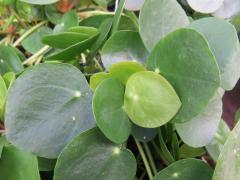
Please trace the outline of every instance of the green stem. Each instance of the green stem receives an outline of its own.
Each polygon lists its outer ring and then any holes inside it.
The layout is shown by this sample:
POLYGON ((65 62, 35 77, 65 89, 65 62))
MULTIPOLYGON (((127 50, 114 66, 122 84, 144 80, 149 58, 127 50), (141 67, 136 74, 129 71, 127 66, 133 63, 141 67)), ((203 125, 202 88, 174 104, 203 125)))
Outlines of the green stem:
POLYGON ((164 157, 169 163, 171 163, 175 162, 174 158, 173 157, 169 151, 164 141, 162 135, 160 127, 159 129, 159 136, 160 150, 161 150, 164 157))
POLYGON ((153 147, 157 153, 163 161, 165 164, 165 165, 169 165, 170 164, 165 158, 162 154, 162 152, 154 141, 151 141, 151 142, 153 146, 153 147))
POLYGON ((14 14, 13 16, 12 14, 8 19, 6 23, 3 28, 3 32, 5 32, 7 29, 12 23, 15 18, 14 14))
POLYGON ((141 144, 138 142, 139 141, 134 138, 135 141, 138 149, 141 156, 146 169, 147 173, 149 177, 149 179, 152 179, 153 177, 150 166, 148 162, 145 154, 143 149, 141 145, 141 144))
POLYGON ((23 40, 36 30, 40 27, 44 25, 47 21, 43 21, 39 23, 31 28, 27 31, 20 37, 17 39, 13 45, 13 47, 15 47, 19 45, 23 40))
POLYGON ((48 45, 45 46, 37 52, 32 56, 23 62, 23 65, 29 64, 27 65, 32 64, 37 60, 39 61, 39 57, 46 53, 47 52, 51 49, 48 45))
POLYGON ((148 157, 149 162, 152 169, 154 176, 157 172, 157 169, 155 164, 150 150, 147 143, 143 143, 143 146, 145 150, 148 157))
POLYGON ((115 14, 113 20, 113 24, 112 28, 111 33, 112 34, 117 31, 121 17, 121 13, 122 14, 125 2, 125 0, 120 0, 119 4, 116 3, 117 9, 116 8, 115 14))

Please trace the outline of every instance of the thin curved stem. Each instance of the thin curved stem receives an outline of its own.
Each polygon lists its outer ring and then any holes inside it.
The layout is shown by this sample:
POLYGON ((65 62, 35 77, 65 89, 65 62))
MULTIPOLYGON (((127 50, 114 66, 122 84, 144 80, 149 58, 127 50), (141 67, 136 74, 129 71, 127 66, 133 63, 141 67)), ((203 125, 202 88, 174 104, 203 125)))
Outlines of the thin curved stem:
POLYGON ((36 30, 40 27, 44 25, 46 22, 47 24, 47 21, 43 21, 39 23, 31 28, 27 31, 14 42, 13 47, 15 47, 19 45, 23 40, 36 30))
POLYGON ((150 150, 147 143, 143 143, 143 146, 146 152, 150 165, 154 175, 157 173, 157 169, 155 164, 150 150))
POLYGON ((147 173, 149 177, 149 179, 152 179, 153 177, 153 175, 149 164, 144 151, 139 141, 134 138, 136 144, 142 159, 146 169, 147 173))

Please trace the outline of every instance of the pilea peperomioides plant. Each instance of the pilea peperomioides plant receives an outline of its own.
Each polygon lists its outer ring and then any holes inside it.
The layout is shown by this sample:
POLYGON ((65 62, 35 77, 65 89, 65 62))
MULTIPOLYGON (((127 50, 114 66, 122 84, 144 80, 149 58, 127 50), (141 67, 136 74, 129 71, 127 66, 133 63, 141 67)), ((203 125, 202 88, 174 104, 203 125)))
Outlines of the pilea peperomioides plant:
POLYGON ((240 47, 236 28, 240 28, 236 19, 240 8, 230 12, 232 6, 238 4, 235 0, 178 0, 122 0, 118 1, 106 0, 88 0, 84 1, 60 0, 43 1, 35 0, 1 0, 0 5, 1 40, 0 49, 0 180, 141 180, 145 179, 162 180, 240 180, 240 122, 231 130, 222 118, 222 98, 224 91, 232 90, 240 77, 240 47))

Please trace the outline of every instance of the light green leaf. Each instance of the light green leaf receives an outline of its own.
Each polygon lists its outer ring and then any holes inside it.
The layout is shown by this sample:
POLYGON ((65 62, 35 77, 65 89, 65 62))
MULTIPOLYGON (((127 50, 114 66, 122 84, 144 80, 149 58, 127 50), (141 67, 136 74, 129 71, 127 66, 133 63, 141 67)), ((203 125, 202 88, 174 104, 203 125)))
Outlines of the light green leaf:
POLYGON ((48 35, 52 33, 52 30, 50 28, 46 27, 42 27, 38 29, 30 35, 25 39, 22 41, 22 45, 24 48, 26 50, 33 54, 37 52, 42 48, 44 47, 44 45, 41 41, 42 37, 48 35))
POLYGON ((211 157, 212 157, 216 162, 218 158, 220 153, 221 153, 223 147, 230 133, 230 129, 224 120, 221 120, 219 124, 218 129, 215 135, 214 136, 213 140, 206 146, 206 148, 211 157))
POLYGON ((23 67, 21 61, 21 60, 18 56, 16 52, 12 47, 0 45, 0 75, 3 75, 8 72, 12 72, 19 73, 23 71, 23 67))
POLYGON ((28 179, 35 180, 40 180, 40 176, 38 170, 37 158, 34 156, 26 152, 18 150, 18 149, 11 145, 4 147, 0 161, 0 165, 1 179, 6 180, 24 180, 28 179))
POLYGON ((47 4, 51 4, 56 2, 60 0, 21 0, 19 1, 25 2, 31 4, 43 5, 47 4))
POLYGON ((136 161, 133 154, 127 149, 121 146, 112 143, 106 139, 98 129, 94 128, 94 129, 88 131, 75 138, 71 143, 66 146, 58 159, 55 170, 54 180, 74 180, 78 179, 95 180, 129 180, 134 179, 136 172, 136 161))
POLYGON ((209 103, 206 107, 204 111, 199 114, 191 120, 187 122, 183 123, 176 123, 175 126, 177 131, 184 143, 188 144, 189 146, 196 147, 202 147, 210 143, 212 139, 213 139, 218 127, 222 114, 222 102, 220 96, 217 94, 209 103))
POLYGON ((222 5, 224 0, 187 0, 188 3, 190 7, 194 10, 198 12, 205 13, 211 13, 217 10, 222 5))
POLYGON ((7 87, 4 80, 0 74, 0 120, 2 119, 4 110, 5 103, 7 92, 7 87))
POLYGON ((161 38, 162 38, 171 32, 179 28, 187 26, 189 22, 188 18, 184 11, 181 7, 176 0, 146 0, 140 12, 140 34, 142 38, 144 43, 149 51, 151 51, 161 38))
POLYGON ((131 75, 132 75, 137 72, 142 71, 146 71, 145 67, 141 64, 137 62, 126 62, 122 61, 124 62, 119 62, 112 65, 109 69, 110 76, 115 78, 122 82, 125 86, 126 85, 127 81, 131 75))
POLYGON ((153 72, 147 71, 141 71, 132 75, 127 81, 124 99, 124 108, 130 118, 133 122, 139 126, 149 128, 153 128, 158 127, 170 121, 173 117, 178 111, 181 105, 181 103, 174 89, 165 78, 158 74, 153 72))
POLYGON ((15 73, 11 72, 7 72, 9 73, 4 74, 3 78, 5 82, 7 88, 9 88, 15 80, 16 78, 16 77, 15 73))
POLYGON ((103 65, 107 68, 109 68, 112 64, 123 61, 138 61, 142 63, 145 63, 147 59, 148 55, 146 48, 145 48, 141 39, 138 32, 130 31, 119 31, 115 33, 106 41, 106 42, 102 49, 101 54, 103 65))
POLYGON ((97 88, 94 94, 93 101, 93 110, 95 117, 97 125, 99 128, 107 138, 114 142, 118 144, 125 142, 128 138, 130 134, 131 130, 131 124, 129 120, 127 115, 123 109, 124 97, 124 86, 121 82, 117 80, 112 78, 107 78, 109 79, 104 80, 97 88))
POLYGON ((228 137, 220 154, 218 158, 216 166, 213 177, 213 180, 234 180, 239 178, 237 177, 240 177, 240 140, 239 142, 240 136, 240 123, 239 121, 228 137))
POLYGON ((148 60, 148 68, 154 71, 159 72, 172 84, 180 98, 182 103, 182 107, 176 116, 174 117, 173 122, 182 123, 190 120, 204 110, 206 106, 215 94, 220 84, 220 78, 219 69, 213 54, 209 48, 208 44, 204 37, 196 31, 191 29, 180 29, 174 32, 173 32, 161 40, 154 49, 151 53, 148 60))
POLYGON ((240 72, 238 68, 240 64, 240 49, 239 42, 236 29, 235 30, 234 26, 226 21, 217 18, 212 17, 208 18, 203 18, 199 20, 192 22, 189 27, 194 29, 198 31, 204 35, 208 41, 211 49, 215 56, 220 69, 221 77, 221 87, 227 90, 231 90, 236 84, 240 76, 240 72))
POLYGON ((90 86, 93 91, 95 91, 95 90, 100 83, 104 80, 110 77, 108 73, 102 72, 98 72, 100 73, 97 73, 91 76, 90 81, 90 86))
POLYGON ((94 119, 91 106, 92 93, 84 76, 78 69, 71 65, 67 64, 52 64, 41 64, 27 70, 15 81, 10 89, 6 105, 5 120, 6 134, 9 141, 20 148, 25 149, 41 157, 52 158, 56 158, 64 147, 72 138, 81 133, 94 126, 94 119))
POLYGON ((195 159, 185 159, 176 162, 172 164, 158 173, 153 179, 154 180, 212 180, 212 176, 213 172, 211 168, 205 163, 202 161, 195 159))

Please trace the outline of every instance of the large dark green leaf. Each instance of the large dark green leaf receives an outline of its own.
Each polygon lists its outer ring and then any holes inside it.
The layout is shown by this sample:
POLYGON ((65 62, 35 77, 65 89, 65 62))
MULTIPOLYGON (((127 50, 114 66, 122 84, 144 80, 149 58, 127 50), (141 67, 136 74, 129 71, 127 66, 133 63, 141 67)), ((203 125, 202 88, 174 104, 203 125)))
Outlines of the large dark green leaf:
POLYGON ((102 61, 105 67, 107 68, 113 64, 117 62, 124 61, 138 61, 144 63, 146 62, 148 55, 146 48, 145 48, 141 39, 138 32, 130 31, 121 31, 114 33, 106 42, 102 49, 101 53, 102 61))
POLYGON ((153 128, 158 127, 170 121, 173 117, 178 111, 181 105, 181 103, 174 89, 165 78, 158 74, 153 72, 147 71, 141 71, 131 75, 127 82, 124 99, 124 108, 130 118, 133 122, 139 126, 149 128, 153 128))
POLYGON ((187 16, 184 11, 181 7, 176 0, 146 0, 140 12, 140 34, 142 38, 144 43, 149 51, 151 51, 160 39, 167 35, 169 33, 181 27, 186 27, 189 23, 189 21, 187 16))
POLYGON ((5 180, 24 180, 28 179, 35 180, 40 180, 40 176, 38 171, 38 167, 37 158, 31 154, 28 153, 23 151, 18 150, 18 149, 11 145, 7 146, 6 145, 3 149, 2 156, 0 160, 0 167, 1 177, 0 179, 5 180))
POLYGON ((234 180, 239 178, 240 176, 240 140, 239 142, 240 136, 240 123, 239 121, 228 137, 220 154, 217 162, 213 177, 213 180, 234 180))
POLYGON ((183 141, 184 142, 190 146, 195 147, 202 147, 210 143, 212 139, 213 139, 218 127, 222 114, 222 104, 221 97, 217 94, 209 103, 203 111, 191 120, 187 122, 183 123, 175 124, 176 128, 177 131, 183 141))
POLYGON ((129 120, 127 115, 123 109, 124 97, 124 90, 125 92, 124 85, 118 80, 113 78, 109 78, 105 80, 97 87, 97 88, 94 94, 93 101, 93 110, 95 117, 97 125, 107 138, 114 142, 118 144, 122 143, 127 140, 130 134, 131 130, 131 124, 129 120))
POLYGON ((65 64, 52 64, 41 64, 27 70, 14 82, 11 88, 7 99, 5 117, 6 134, 10 142, 21 148, 32 152, 41 157, 56 158, 67 143, 74 137, 84 131, 94 126, 94 123, 91 105, 92 93, 84 76, 78 69, 71 65, 65 64))
POLYGON ((208 44, 204 37, 196 31, 191 29, 180 29, 174 32, 173 32, 161 40, 154 49, 151 53, 148 62, 148 67, 152 70, 159 72, 172 84, 180 98, 182 103, 182 107, 176 116, 174 117, 173 122, 182 123, 190 120, 204 110, 206 106, 215 94, 220 84, 220 78, 218 66, 214 57, 214 56, 209 48, 208 44))
POLYGON ((146 142, 150 141, 156 137, 157 133, 157 129, 155 128, 143 128, 138 126, 134 124, 132 126, 132 130, 131 135, 132 133, 133 137, 142 142, 146 142))
POLYGON ((19 73, 22 71, 23 71, 23 67, 21 61, 16 52, 12 47, 0 45, 0 74, 3 75, 8 72, 12 72, 19 73))
POLYGON ((88 131, 75 138, 71 143, 66 146, 58 159, 55 170, 54 180, 74 180, 78 179, 95 180, 130 180, 134 179, 136 171, 136 161, 132 153, 127 149, 119 145, 114 144, 107 140, 98 129, 94 128, 94 129, 88 131))
POLYGON ((194 159, 185 159, 176 162, 172 164, 158 173, 153 179, 154 180, 211 180, 212 178, 213 171, 212 170, 207 164, 202 161, 194 159))
POLYGON ((221 87, 226 90, 230 90, 234 87, 238 80, 240 76, 239 66, 240 64, 240 49, 239 42, 236 29, 235 30, 234 26, 226 21, 216 18, 211 17, 209 18, 203 18, 199 20, 192 22, 189 27, 195 29, 204 35, 207 39, 209 43, 211 49, 215 56, 220 69, 221 77, 221 87))

